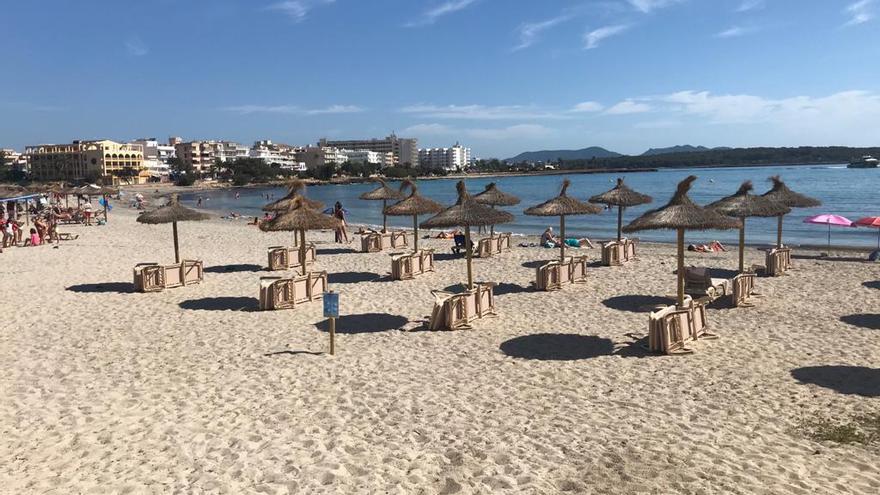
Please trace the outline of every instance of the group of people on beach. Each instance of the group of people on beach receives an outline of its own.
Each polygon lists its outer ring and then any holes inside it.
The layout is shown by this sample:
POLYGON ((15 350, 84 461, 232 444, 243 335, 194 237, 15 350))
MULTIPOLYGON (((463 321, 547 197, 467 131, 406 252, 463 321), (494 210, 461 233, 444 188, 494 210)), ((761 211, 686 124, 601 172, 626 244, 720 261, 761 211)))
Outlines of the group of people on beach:
POLYGON ((0 243, 0 253, 5 248, 16 247, 39 246, 45 243, 50 243, 59 239, 57 229, 59 214, 56 208, 46 208, 34 207, 29 213, 33 215, 32 227, 25 233, 25 226, 21 220, 20 213, 11 203, 9 207, 0 205, 0 232, 2 232, 2 243, 0 243))

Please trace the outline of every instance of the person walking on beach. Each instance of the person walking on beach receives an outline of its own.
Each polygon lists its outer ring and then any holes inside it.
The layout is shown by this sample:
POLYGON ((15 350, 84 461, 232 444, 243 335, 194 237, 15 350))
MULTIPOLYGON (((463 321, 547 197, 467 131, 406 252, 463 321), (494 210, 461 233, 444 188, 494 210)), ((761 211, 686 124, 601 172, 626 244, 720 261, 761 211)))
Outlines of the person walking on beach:
POLYGON ((201 195, 198 198, 197 203, 197 207, 201 207, 202 205, 203 199, 201 195))
POLYGON ((336 201, 334 209, 333 216, 340 220, 340 223, 336 230, 335 238, 337 243, 343 242, 343 238, 345 243, 349 243, 349 240, 347 234, 345 216, 345 212, 340 202, 336 201))
POLYGON ((90 226, 92 225, 91 219, 92 215, 92 206, 90 202, 86 201, 83 205, 83 214, 85 222, 85 225, 90 226))

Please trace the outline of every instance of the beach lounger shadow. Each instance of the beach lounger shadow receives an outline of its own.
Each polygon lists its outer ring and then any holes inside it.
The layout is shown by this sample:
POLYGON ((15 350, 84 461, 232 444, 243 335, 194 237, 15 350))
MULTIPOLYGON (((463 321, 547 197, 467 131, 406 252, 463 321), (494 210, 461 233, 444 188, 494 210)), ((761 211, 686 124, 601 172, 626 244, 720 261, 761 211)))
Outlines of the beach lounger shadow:
POLYGON ((351 284, 363 282, 369 282, 376 281, 383 277, 377 273, 367 272, 337 272, 337 273, 328 273, 328 284, 351 284))
POLYGON ((880 289, 880 280, 876 281, 869 281, 862 283, 863 286, 870 289, 880 289))
POLYGON ((224 296, 222 297, 212 297, 182 301, 179 305, 180 308, 189 310, 210 311, 258 311, 259 307, 259 302, 256 298, 250 297, 234 297, 224 296))
POLYGON ((555 260, 536 260, 525 262, 521 264, 524 268, 535 269, 541 267, 555 260))
POLYGON ((332 255, 351 254, 355 254, 360 253, 354 249, 348 248, 323 248, 316 250, 317 255, 332 255))
POLYGON ((797 368, 791 371, 792 377, 805 384, 813 384, 825 388, 831 389, 843 394, 867 397, 880 397, 880 369, 855 366, 828 366, 816 366, 797 368))
POLYGON ((504 295, 522 293, 533 292, 535 291, 534 287, 530 286, 522 286, 517 284, 507 283, 499 283, 495 284, 494 291, 494 296, 500 296, 504 295))
POLYGON ((211 266, 204 269, 204 273, 228 273, 251 272, 257 272, 265 270, 262 266, 254 264, 233 264, 229 265, 211 266))
MULTIPOLYGON (((336 319, 336 334, 349 334, 376 333, 397 330, 408 324, 409 320, 405 317, 398 315, 394 315, 374 313, 363 314, 343 315, 336 319)), ((326 319, 314 325, 317 329, 323 332, 329 332, 329 324, 326 319)))
POLYGON ((80 284, 67 287, 66 290, 78 293, 119 293, 123 294, 134 293, 134 287, 132 283, 116 282, 107 282, 105 283, 80 284))
POLYGON ((534 360, 552 360, 565 361, 589 359, 613 354, 615 350, 613 342, 608 339, 588 335, 548 333, 519 336, 506 341, 500 345, 500 350, 509 357, 534 360))
POLYGON ((639 313, 647 313, 656 310, 658 306, 663 307, 674 303, 674 301, 666 297, 647 295, 623 295, 621 296, 616 296, 603 300, 602 304, 608 308, 620 311, 639 313))
POLYGON ((847 315, 840 317, 840 321, 847 324, 871 330, 880 330, 880 314, 854 314, 850 315, 847 315))

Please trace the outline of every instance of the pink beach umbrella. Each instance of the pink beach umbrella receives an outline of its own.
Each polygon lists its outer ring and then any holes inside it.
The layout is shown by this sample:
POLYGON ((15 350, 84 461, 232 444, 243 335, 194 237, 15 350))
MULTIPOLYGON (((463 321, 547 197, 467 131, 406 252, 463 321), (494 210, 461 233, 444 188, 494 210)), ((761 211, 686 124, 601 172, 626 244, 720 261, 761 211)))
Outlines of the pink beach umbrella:
POLYGON ((831 225, 849 227, 853 226, 853 222, 842 216, 831 214, 821 214, 804 219, 804 223, 821 224, 828 225, 828 245, 830 249, 831 237, 831 225))
POLYGON ((854 225, 860 226, 878 228, 878 249, 880 249, 880 217, 866 217, 858 220, 854 222, 854 225))

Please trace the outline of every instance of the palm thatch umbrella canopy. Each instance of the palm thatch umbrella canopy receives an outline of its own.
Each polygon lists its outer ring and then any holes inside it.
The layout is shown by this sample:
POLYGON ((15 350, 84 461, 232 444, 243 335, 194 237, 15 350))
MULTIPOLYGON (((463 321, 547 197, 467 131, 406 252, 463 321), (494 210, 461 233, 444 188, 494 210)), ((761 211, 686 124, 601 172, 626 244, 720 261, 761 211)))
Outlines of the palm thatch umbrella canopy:
POLYGON ((323 208, 324 204, 318 201, 309 199, 304 196, 306 187, 305 183, 298 178, 290 182, 288 194, 283 198, 265 205, 261 210, 271 212, 283 212, 292 209, 297 198, 301 198, 303 204, 310 209, 319 210, 323 208))
POLYGON ((653 201, 653 197, 636 192, 624 184, 624 178, 618 178, 616 186, 610 190, 598 195, 593 196, 588 200, 590 203, 603 204, 618 207, 617 238, 619 242, 622 238, 622 228, 623 210, 628 207, 647 204, 653 201))
POLYGON ((525 215, 538 216, 560 216, 560 256, 563 262, 565 259, 565 217, 573 215, 596 214, 602 212, 601 208, 588 203, 582 202, 567 196, 567 190, 570 185, 570 181, 565 178, 560 193, 557 197, 535 206, 529 208, 524 211, 525 215))
POLYGON ((513 215, 508 212, 497 210, 479 203, 468 193, 464 182, 460 180, 457 184, 458 199, 456 203, 420 224, 421 228, 438 228, 465 227, 465 249, 467 260, 468 290, 473 289, 472 254, 470 236, 470 227, 476 227, 507 223, 514 220, 513 215))
POLYGON ((379 187, 371 191, 361 194, 359 198, 363 200, 376 201, 380 200, 383 201, 383 226, 382 231, 387 232, 387 215, 386 211, 387 207, 387 200, 400 200, 404 197, 401 193, 387 186, 384 180, 380 178, 374 179, 380 183, 379 187))
MULTIPOLYGON (((781 180, 780 176, 776 175, 769 178, 773 185, 769 191, 761 196, 791 208, 800 208, 820 206, 822 203, 818 200, 793 191, 781 180)), ((784 214, 779 214, 778 218, 777 249, 783 246, 782 242, 783 220, 784 214)))
POLYGON ((23 187, 15 185, 7 185, 5 186, 0 186, 0 200, 18 197, 24 195, 28 193, 27 189, 23 187))
POLYGON ((187 221, 202 221, 211 217, 207 214, 188 208, 181 205, 177 194, 173 194, 167 204, 154 210, 143 213, 137 219, 138 223, 153 224, 159 224, 172 223, 175 258, 175 263, 180 263, 177 223, 187 221))
POLYGON ((386 207, 383 211, 384 215, 399 216, 413 216, 414 241, 413 242, 414 252, 418 252, 418 215, 433 214, 440 212, 443 208, 440 204, 419 194, 415 182, 408 179, 401 184, 400 193, 408 186, 411 190, 410 195, 391 206, 386 207))
POLYGON ((741 224, 739 231, 739 271, 744 272, 745 225, 747 217, 772 217, 786 214, 792 211, 788 207, 761 196, 752 195, 753 186, 751 181, 744 181, 735 194, 723 198, 706 206, 706 207, 723 215, 741 219, 741 224))
POLYGON ((731 229, 740 227, 739 221, 699 206, 689 198, 688 192, 697 177, 692 175, 680 182, 675 193, 668 203, 662 207, 647 212, 623 228, 623 232, 627 233, 645 230, 659 230, 672 229, 677 231, 678 268, 677 273, 677 298, 679 306, 684 304, 684 234, 686 230, 731 229))
POLYGON ((296 197, 291 209, 279 214, 272 221, 260 223, 260 229, 267 232, 274 231, 299 231, 300 237, 299 255, 303 275, 306 275, 306 255, 305 230, 312 230, 335 229, 339 224, 338 218, 323 214, 308 207, 304 202, 304 198, 296 197))
MULTIPOLYGON (((518 204, 521 202, 520 198, 510 194, 505 193, 498 189, 496 183, 492 182, 487 185, 484 191, 475 195, 474 199, 479 203, 494 207, 497 206, 513 206, 518 204)), ((490 231, 490 236, 494 236, 494 224, 490 231)))

